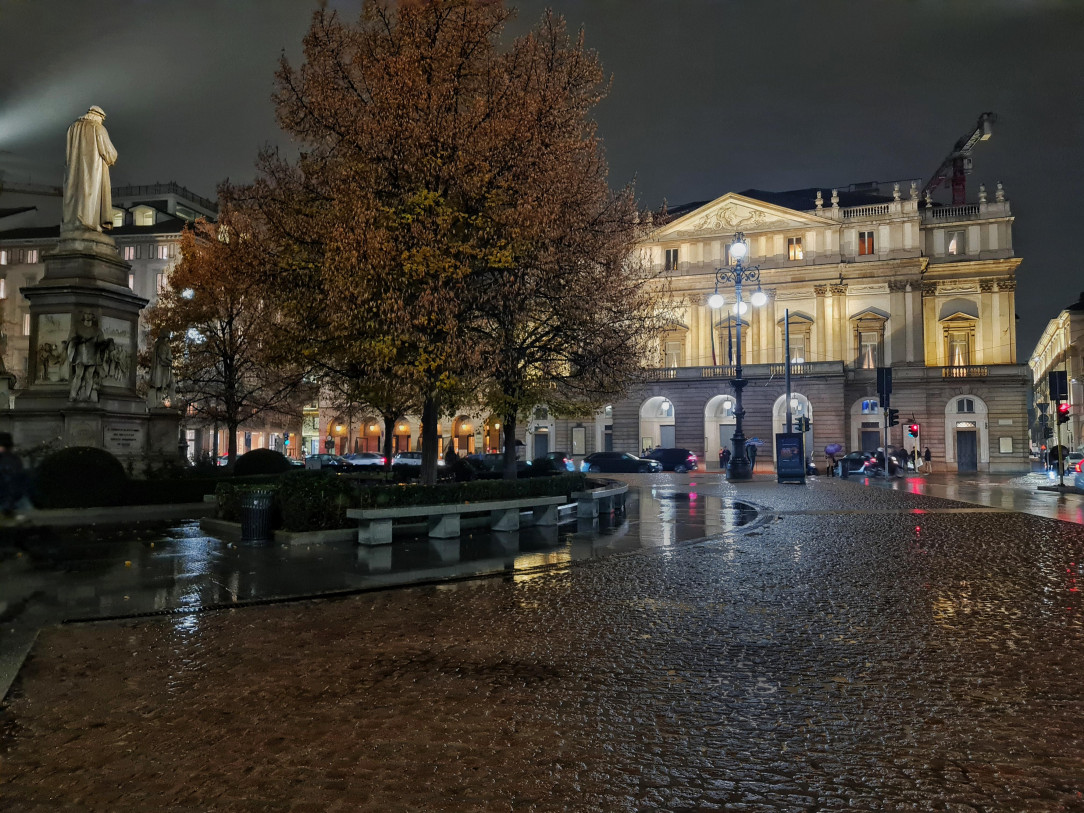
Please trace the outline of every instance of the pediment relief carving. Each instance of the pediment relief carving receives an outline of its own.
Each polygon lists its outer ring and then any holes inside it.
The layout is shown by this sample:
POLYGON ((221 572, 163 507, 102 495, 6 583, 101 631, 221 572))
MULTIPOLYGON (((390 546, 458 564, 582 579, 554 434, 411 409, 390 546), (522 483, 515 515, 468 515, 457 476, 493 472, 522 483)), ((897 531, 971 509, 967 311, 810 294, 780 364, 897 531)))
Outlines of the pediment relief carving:
POLYGON ((738 231, 761 233, 767 231, 799 230, 814 227, 838 225, 817 217, 806 217, 801 213, 769 204, 765 204, 733 194, 729 194, 681 217, 660 229, 656 234, 656 239, 696 236, 708 234, 731 234, 738 231))

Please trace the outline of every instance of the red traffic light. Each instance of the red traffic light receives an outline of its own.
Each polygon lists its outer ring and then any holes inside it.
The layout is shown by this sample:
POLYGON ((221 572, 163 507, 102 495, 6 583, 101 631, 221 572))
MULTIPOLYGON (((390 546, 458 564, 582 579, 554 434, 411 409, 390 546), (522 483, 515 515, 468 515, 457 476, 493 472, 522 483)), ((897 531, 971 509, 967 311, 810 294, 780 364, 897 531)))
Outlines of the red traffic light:
POLYGON ((913 423, 908 426, 908 432, 911 437, 917 437, 919 433, 919 424, 913 423))
POLYGON ((1071 406, 1068 402, 1060 402, 1057 406, 1057 423, 1060 424, 1066 423, 1071 419, 1069 414, 1071 406))

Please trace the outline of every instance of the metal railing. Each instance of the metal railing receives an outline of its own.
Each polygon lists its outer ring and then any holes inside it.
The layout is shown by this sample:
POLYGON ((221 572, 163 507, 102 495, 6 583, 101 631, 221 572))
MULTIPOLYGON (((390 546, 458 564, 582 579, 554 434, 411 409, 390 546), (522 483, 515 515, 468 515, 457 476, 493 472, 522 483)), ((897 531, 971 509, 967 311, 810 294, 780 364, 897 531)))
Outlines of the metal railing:
POLYGON ((924 213, 926 217, 932 220, 944 220, 971 219, 977 217, 980 213, 980 206, 976 204, 963 205, 947 207, 931 207, 926 209, 924 213))

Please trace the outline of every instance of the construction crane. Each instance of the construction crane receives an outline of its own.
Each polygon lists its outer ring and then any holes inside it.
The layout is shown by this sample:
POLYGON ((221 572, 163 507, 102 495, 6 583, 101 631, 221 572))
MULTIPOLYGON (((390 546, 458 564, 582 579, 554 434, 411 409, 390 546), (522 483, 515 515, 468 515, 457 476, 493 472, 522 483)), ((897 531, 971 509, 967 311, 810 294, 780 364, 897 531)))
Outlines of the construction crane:
POLYGON ((971 153, 978 142, 988 140, 992 133, 992 124, 998 119, 995 113, 985 112, 979 118, 973 130, 960 138, 922 190, 922 196, 927 197, 951 176, 952 182, 952 205, 963 205, 966 201, 966 175, 972 171, 971 153))

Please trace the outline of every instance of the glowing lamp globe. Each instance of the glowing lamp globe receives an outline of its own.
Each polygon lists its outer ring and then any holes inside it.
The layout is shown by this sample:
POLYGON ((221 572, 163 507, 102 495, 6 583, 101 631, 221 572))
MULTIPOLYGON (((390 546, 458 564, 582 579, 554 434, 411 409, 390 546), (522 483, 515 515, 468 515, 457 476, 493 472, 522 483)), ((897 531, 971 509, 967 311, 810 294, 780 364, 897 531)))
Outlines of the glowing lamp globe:
POLYGON ((708 304, 710 308, 715 309, 721 308, 724 304, 725 301, 723 296, 717 292, 708 297, 708 304))
POLYGON ((740 316, 745 314, 749 309, 749 304, 743 301, 736 304, 734 309, 736 313, 740 316))
POLYGON ((731 244, 730 249, 730 255, 733 260, 741 260, 746 255, 747 247, 744 242, 736 242, 731 244))
POLYGON ((751 297, 752 304, 757 307, 763 306, 767 300, 767 296, 762 290, 758 289, 751 297))

